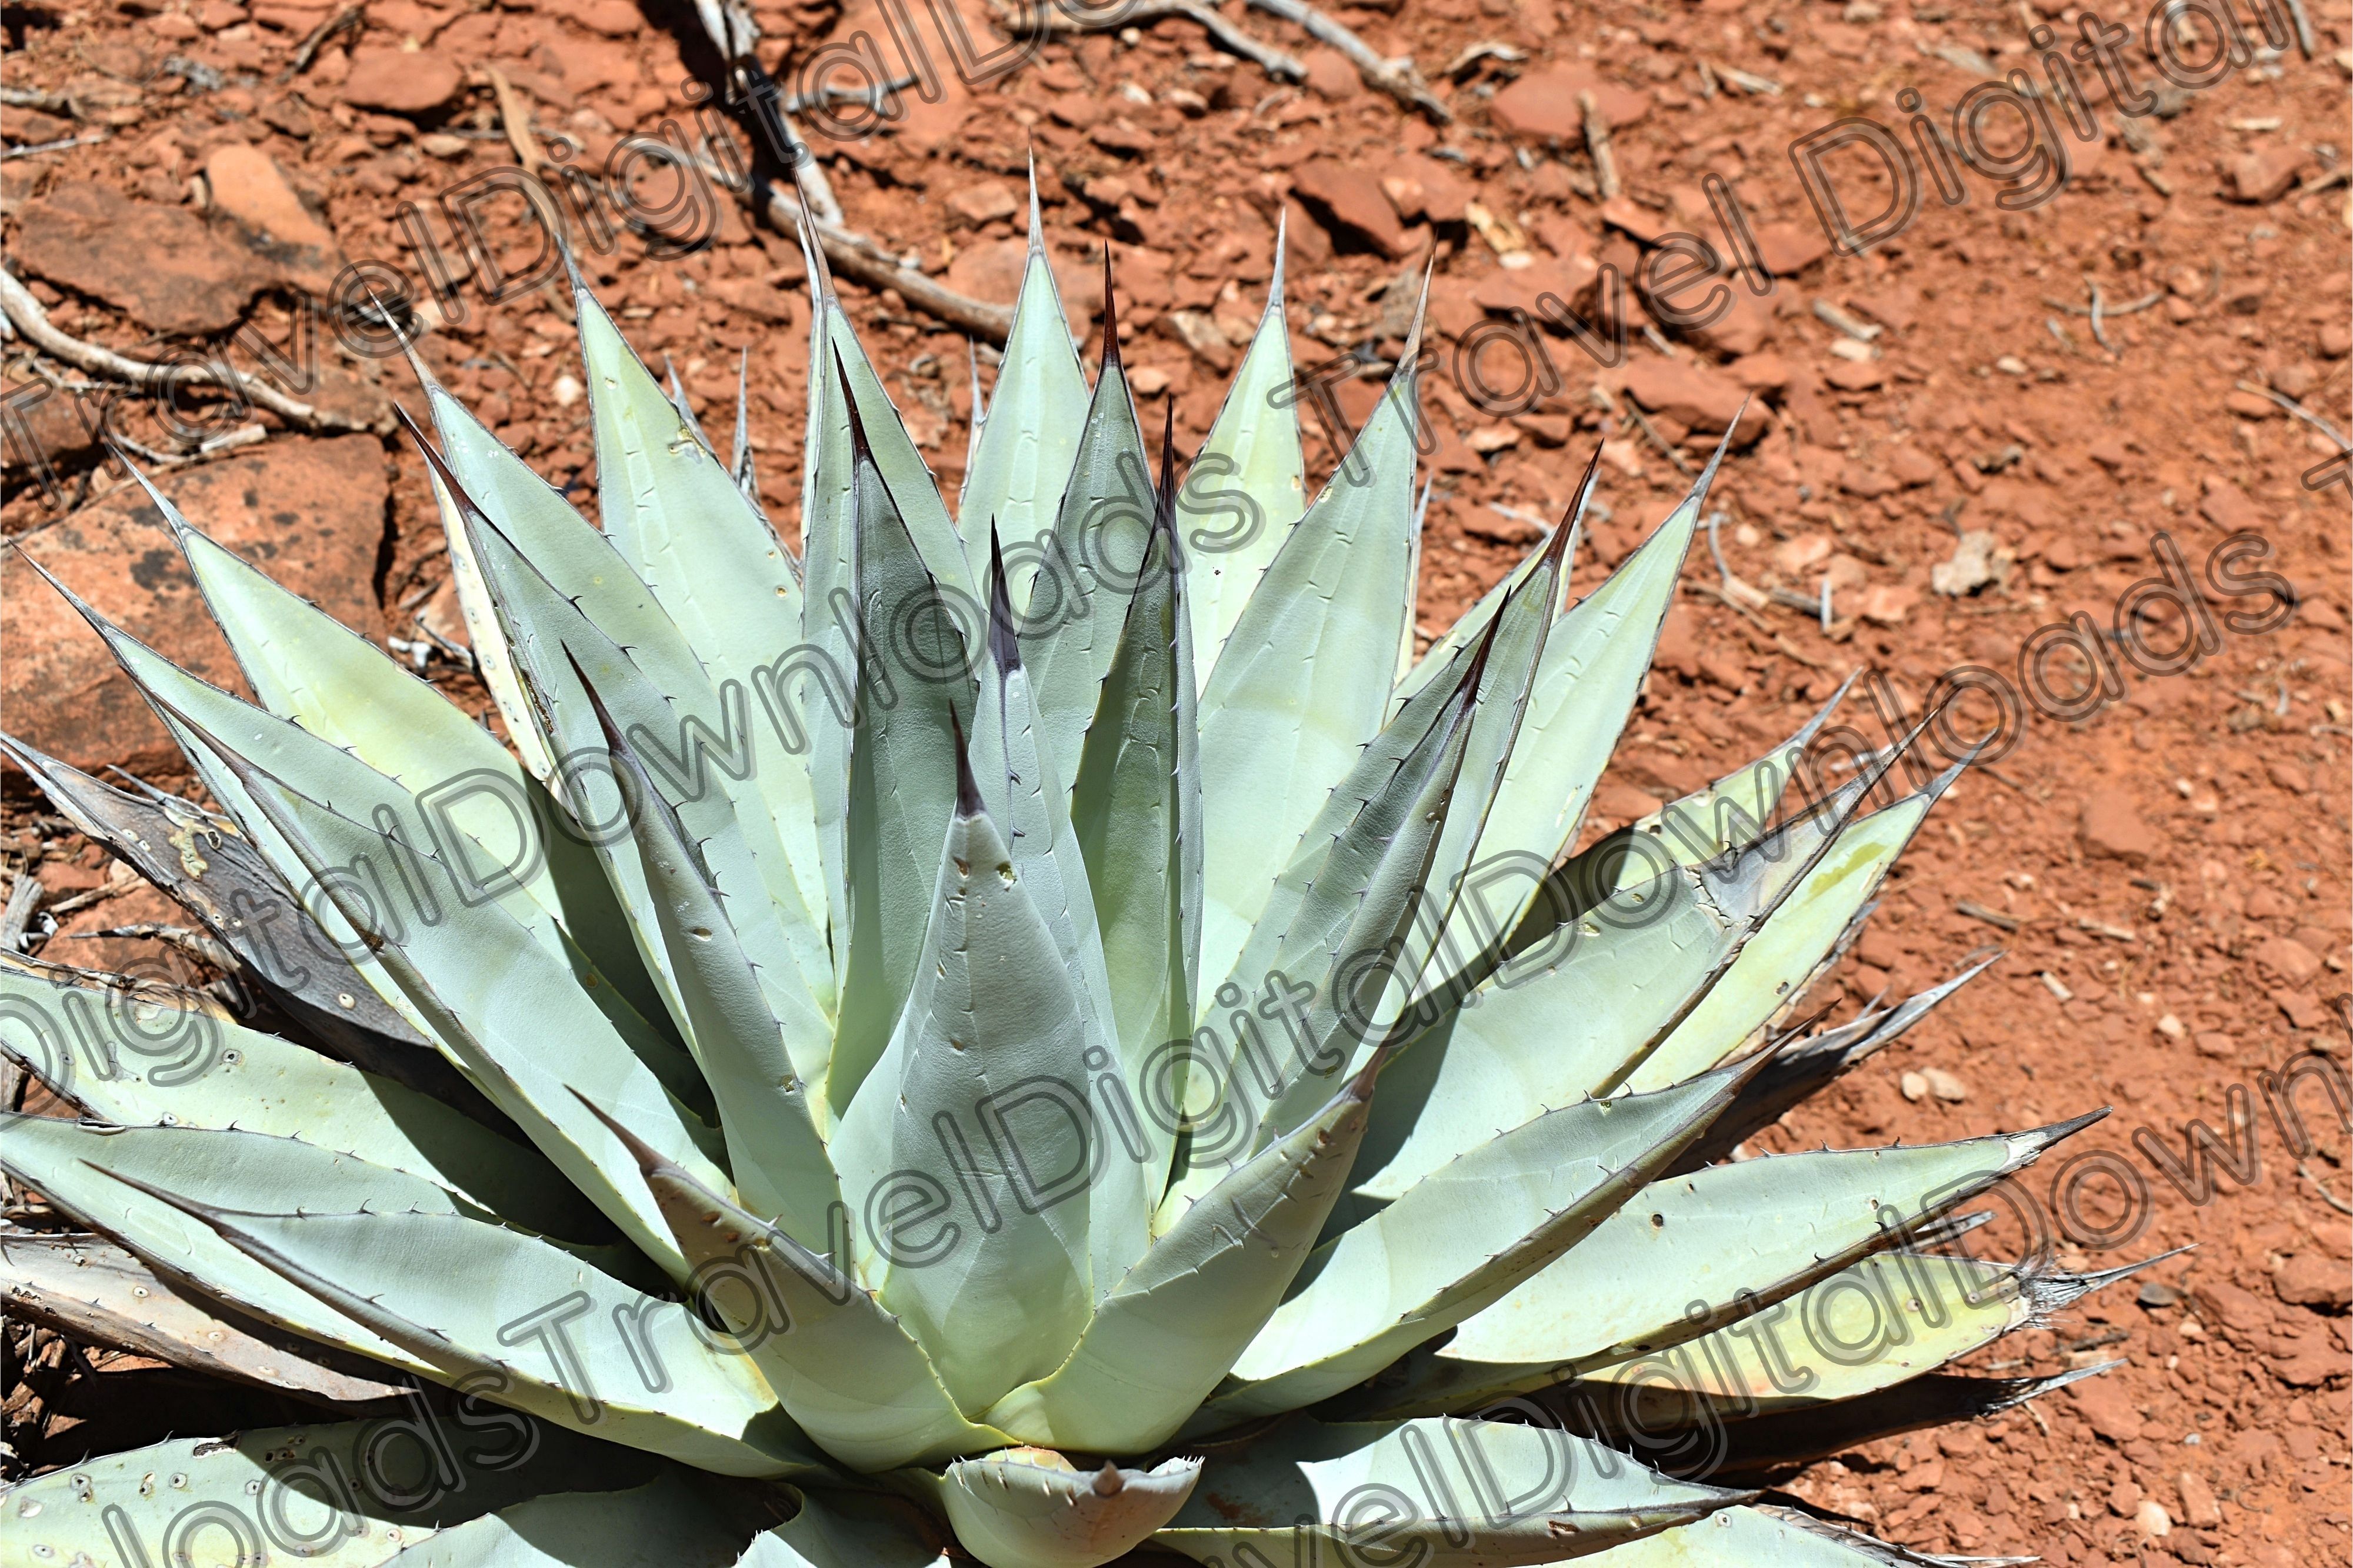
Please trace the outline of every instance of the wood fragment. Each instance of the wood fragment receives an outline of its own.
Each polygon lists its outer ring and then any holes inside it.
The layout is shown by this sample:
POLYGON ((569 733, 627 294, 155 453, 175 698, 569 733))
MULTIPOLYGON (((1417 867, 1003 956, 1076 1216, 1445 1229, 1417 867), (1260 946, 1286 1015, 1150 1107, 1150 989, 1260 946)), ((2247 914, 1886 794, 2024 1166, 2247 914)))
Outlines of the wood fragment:
POLYGON ((497 67, 486 64, 480 68, 493 92, 505 138, 524 170, 536 178, 543 177, 548 163, 531 128, 529 109, 509 79, 497 67))
POLYGON ((1621 193, 1614 160, 1614 153, 1606 119, 1598 108, 1595 95, 1588 89, 1577 94, 1587 147, 1595 169, 1596 188, 1603 201, 1614 199, 1621 193))
POLYGON ((1956 911, 1965 916, 1986 923, 2006 931, 2014 932, 2021 929, 2022 922, 2014 917, 1988 908, 1970 900, 1957 900, 1955 906, 1956 911))
POLYGON ((1041 28, 1048 33, 1067 35, 1119 30, 1139 23, 1170 19, 1187 20, 1201 27, 1219 47, 1258 65, 1270 77, 1282 81, 1304 81, 1307 73, 1304 65, 1293 56, 1250 35, 1198 0, 1132 0, 1098 16, 1091 10, 1075 16, 1054 5, 1037 6, 1013 26, 1041 28))
POLYGON ((1454 117, 1450 108, 1423 84, 1408 57, 1395 61, 1383 60, 1356 33, 1303 0, 1246 0, 1250 6, 1299 26, 1309 34, 1349 58, 1367 84, 1429 115, 1436 123, 1451 123, 1454 117))
POLYGON ((0 310, 26 340, 53 355, 90 373, 144 390, 200 384, 217 386, 235 394, 249 404, 307 429, 345 432, 380 431, 391 428, 388 419, 379 428, 289 397, 269 385, 241 374, 216 358, 206 361, 182 360, 166 365, 133 359, 70 336, 51 323, 45 309, 15 277, 0 268, 0 310))

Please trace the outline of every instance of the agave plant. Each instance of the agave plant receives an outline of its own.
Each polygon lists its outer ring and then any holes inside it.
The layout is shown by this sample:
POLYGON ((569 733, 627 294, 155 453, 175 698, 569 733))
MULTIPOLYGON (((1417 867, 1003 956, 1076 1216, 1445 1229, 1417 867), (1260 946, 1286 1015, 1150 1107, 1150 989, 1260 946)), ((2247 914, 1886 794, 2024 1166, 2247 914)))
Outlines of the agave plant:
POLYGON ((1040 246, 1036 205, 1018 310, 953 521, 816 257, 798 556, 764 514, 743 428, 725 459, 575 279, 603 516, 594 527, 427 377, 427 459, 476 658, 505 738, 155 501, 255 693, 252 704, 191 676, 83 606, 218 805, 128 795, 11 742, 58 807, 187 905, 274 1035, 196 994, 12 958, 0 972, 0 1037, 82 1116, 9 1121, 5 1169, 113 1243, 10 1238, 11 1290, 34 1311, 166 1358, 350 1409, 350 1418, 94 1458, 5 1492, 0 1561, 26 1564, 575 1563, 1087 1566, 1124 1558, 1398 1563, 1828 1564, 1925 1561, 1717 1485, 2046 1386, 1917 1378, 2098 1282, 1926 1250, 1968 1227, 1957 1207, 2082 1123, 1938 1145, 1737 1158, 1735 1143, 1900 1032, 1959 982, 1790 1045, 1786 1015, 1845 944, 1949 773, 1899 799, 1884 756, 1800 811, 1785 792, 1814 728, 1667 811, 1571 855, 1597 782, 1636 698, 1716 466, 1613 575, 1570 606, 1567 581, 1591 470, 1567 520, 1452 629, 1415 658, 1417 329, 1346 466, 1308 501, 1280 287, 1185 483, 1165 429, 1154 479, 1106 295, 1100 374, 1090 391, 1040 246), (1788 1365, 1757 1352, 1798 1300, 1811 1341, 1879 1352, 1788 1365))

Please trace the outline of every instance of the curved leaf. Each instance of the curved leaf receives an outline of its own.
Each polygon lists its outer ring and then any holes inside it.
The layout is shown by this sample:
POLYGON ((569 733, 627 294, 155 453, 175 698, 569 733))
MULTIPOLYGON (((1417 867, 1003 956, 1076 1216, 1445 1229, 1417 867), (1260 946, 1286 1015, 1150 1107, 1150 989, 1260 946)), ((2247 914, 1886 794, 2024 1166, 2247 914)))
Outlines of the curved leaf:
MULTIPOLYGON (((1075 460, 1090 397, 1054 276, 1044 251, 1044 229, 1032 174, 1028 256, 993 395, 985 417, 976 400, 972 416, 976 434, 958 505, 958 520, 972 549, 985 532, 996 534, 1020 551, 1038 549, 1039 537, 1052 526, 1075 460)), ((1015 608, 1028 607, 1030 582, 1009 585, 1015 608)))
MULTIPOLYGON (((829 1453, 857 1470, 873 1471, 938 1461, 1001 1446, 1006 1436, 964 1420, 923 1349, 901 1324, 844 1271, 846 1259, 820 1255, 783 1228, 767 1224, 720 1196, 618 1126, 608 1122, 638 1161, 641 1173, 691 1266, 696 1294, 735 1333, 792 1416, 829 1453)), ((839 1247, 843 1238, 833 1230, 823 1234, 829 1247, 839 1247)))
POLYGON ((1203 807, 1219 831, 1204 847, 1203 974, 1223 974, 1232 968, 1272 890, 1273 874, 1292 860, 1307 825, 1382 724, 1407 617, 1419 420, 1417 368, 1420 337, 1419 318, 1387 391, 1337 473, 1286 538, 1250 597, 1212 670, 1200 701, 1203 807))
POLYGON ((146 1194, 212 1228, 229 1246, 421 1361, 437 1379, 570 1429, 729 1476, 778 1477, 822 1471, 822 1463, 737 1345, 694 1321, 681 1305, 648 1296, 543 1242, 450 1212, 234 1212, 150 1186, 146 1194))
POLYGON ((1886 1249, 2094 1120, 2094 1116, 2039 1130, 1946 1144, 1765 1157, 1654 1183, 1566 1256, 1461 1325, 1452 1342, 1416 1363, 1402 1385, 1362 1400, 1365 1411, 1458 1406, 1520 1388, 1541 1386, 1583 1368, 1657 1352, 1773 1306, 1858 1259, 1886 1249))
POLYGON ((1146 1470, 1107 1464, 1093 1472, 1079 1471, 1059 1454, 1044 1450, 1013 1449, 952 1464, 933 1489, 961 1545, 990 1568, 1095 1568, 1124 1554, 1170 1521, 1189 1497, 1202 1470, 1199 1459, 1173 1458, 1146 1470))
MULTIPOLYGON (((811 925, 828 906, 807 763, 776 719, 782 699, 777 666, 802 638, 801 586, 780 539, 689 420, 677 411, 575 271, 572 282, 597 463, 598 495, 605 532, 706 666, 709 679, 723 693, 731 684, 751 692, 767 710, 767 722, 750 723, 751 785, 772 816, 798 899, 792 918, 811 925)), ((830 973, 811 977, 820 1006, 830 1007, 834 985, 830 973)))
POLYGON ((1103 1161, 1121 1157, 1103 1134, 1090 1079, 1111 1061, 1109 1049, 1089 1026, 1049 932, 1015 873, 1007 847, 963 772, 955 816, 947 827, 934 905, 911 999, 887 1049, 847 1113, 835 1148, 846 1202, 868 1221, 858 1236, 860 1271, 888 1309, 904 1318, 962 1410, 983 1411, 1014 1385, 1050 1373, 1074 1345, 1092 1309, 1089 1194, 1103 1161))
POLYGON ((538 1152, 491 1130, 426 1095, 231 1021, 120 992, 105 992, 0 966, 0 1051, 23 1062, 86 1115, 120 1126, 167 1126, 241 1131, 288 1138, 437 1184, 501 1216, 540 1231, 581 1237, 608 1234, 600 1217, 538 1152))
POLYGON ((1232 1371, 1237 1382, 1206 1405, 1195 1430, 1304 1406, 1360 1383, 1416 1345, 1477 1314, 1578 1245, 1695 1137, 1736 1091, 1737 1075, 1726 1073, 1654 1096, 1591 1100, 1545 1114, 1461 1156, 1419 1181, 1394 1203, 1317 1250, 1308 1278, 1259 1332, 1232 1371))
POLYGON ((1394 1552, 1433 1568, 1486 1568, 1557 1563, 1698 1519, 1751 1495, 1680 1482, 1653 1474, 1606 1447, 1554 1428, 1477 1421, 1324 1425, 1295 1419, 1233 1450, 1211 1449, 1206 1478, 1186 1507, 1153 1541, 1206 1563, 1288 1561, 1303 1536, 1313 1550, 1394 1552))
POLYGON ((711 1486, 694 1484, 671 1470, 639 1487, 614 1492, 577 1490, 524 1500, 460 1524, 392 1559, 392 1568, 575 1568, 592 1563, 598 1568, 733 1568, 754 1523, 754 1500, 713 1498, 711 1486))
POLYGON ((1288 328, 1283 305, 1284 220, 1279 218, 1273 268, 1264 311, 1203 445, 1197 454, 1177 502, 1197 682, 1206 688, 1226 642, 1262 578, 1305 510, 1306 496, 1288 328))
POLYGON ((55 1568, 77 1563, 97 1568, 142 1568, 187 1561, 188 1547, 226 1548, 253 1564, 274 1559, 273 1544, 316 1568, 377 1568, 442 1531, 537 1492, 575 1486, 621 1484, 646 1462, 624 1449, 578 1441, 515 1415, 478 1422, 353 1422, 261 1429, 221 1437, 178 1438, 118 1454, 93 1457, 0 1489, 0 1509, 10 1521, 0 1556, 11 1568, 55 1568), (429 1467, 421 1478, 412 1466, 418 1442, 429 1467), (386 1445, 393 1431, 409 1442, 386 1445))
POLYGON ((1224 1376, 1279 1305, 1329 1215, 1364 1131, 1370 1075, 1359 1075, 1316 1116, 1234 1171, 1183 1212, 1101 1303, 1068 1361, 1050 1377, 1015 1390, 987 1412, 988 1421, 1025 1441, 1089 1452, 1148 1452, 1169 1439, 1224 1376))

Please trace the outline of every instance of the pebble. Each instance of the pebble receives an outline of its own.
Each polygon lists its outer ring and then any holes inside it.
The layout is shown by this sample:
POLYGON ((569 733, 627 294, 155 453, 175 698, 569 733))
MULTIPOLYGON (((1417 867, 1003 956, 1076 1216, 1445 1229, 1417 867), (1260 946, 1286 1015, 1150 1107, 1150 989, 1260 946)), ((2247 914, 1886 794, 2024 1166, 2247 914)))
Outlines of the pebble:
POLYGON ((2144 1537, 2151 1539, 2159 1538, 2168 1534, 2172 1528, 2172 1522, 2165 1508, 2153 1499, 2145 1499, 2139 1504, 2134 1515, 2136 1524, 2144 1537))

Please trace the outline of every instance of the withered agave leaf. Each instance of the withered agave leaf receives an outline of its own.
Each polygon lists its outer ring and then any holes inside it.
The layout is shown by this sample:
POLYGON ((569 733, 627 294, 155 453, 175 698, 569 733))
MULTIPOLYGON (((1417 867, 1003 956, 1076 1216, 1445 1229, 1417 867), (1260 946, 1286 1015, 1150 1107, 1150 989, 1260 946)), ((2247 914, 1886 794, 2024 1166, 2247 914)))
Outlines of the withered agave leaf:
MULTIPOLYGON (((577 296, 606 529, 595 528, 437 384, 427 460, 480 674, 512 731, 513 754, 379 653, 171 516, 262 707, 208 688, 87 613, 151 695, 225 816, 126 795, 13 745, 64 808, 174 894, 349 1066, 223 1023, 218 1057, 90 1052, 80 1023, 156 1028, 207 1012, 178 994, 0 963, 0 1043, 95 1121, 11 1121, 0 1163, 176 1294, 138 1345, 206 1366, 193 1338, 248 1323, 353 1363, 464 1389, 467 1433, 587 1458, 429 1512, 353 1495, 337 1568, 586 1560, 777 1568, 1082 1568, 1176 1554, 1214 1564, 1381 1553, 1454 1568, 1612 1558, 1619 1568, 1837 1568, 1933 1562, 1635 1465, 1571 1396, 1649 1388, 1657 1364, 1730 1365, 1748 1314, 1806 1305, 1843 1333, 1867 1291, 1905 1302, 1897 1352, 1823 1374, 1801 1403, 1733 1379, 1668 1411, 1729 1431, 1725 1476, 1774 1478, 1840 1444, 2039 1395, 2056 1380, 1974 1381, 1933 1370, 2126 1271, 2075 1277, 1935 1257, 1974 1221, 1956 1207, 2085 1123, 1959 1142, 1719 1162, 1739 1139, 1891 1040, 1951 987, 1850 1020, 1785 1016, 1849 942, 1950 776, 1868 812, 1896 748, 1832 791, 1802 765, 1821 721, 1659 815, 1568 854, 1649 663, 1725 449, 1620 569, 1563 609, 1591 467, 1558 529, 1415 661, 1419 327, 1344 465, 1307 503, 1279 279, 1232 390, 1188 471, 1165 411, 1155 485, 1106 286, 1101 371, 1092 389, 1062 321, 1034 202, 1019 314, 952 519, 807 232, 813 305, 798 562, 756 502, 743 407, 728 462, 584 288, 577 296), (247 889, 342 953, 301 978, 258 960, 235 896, 247 889), (442 1066, 395 1086, 351 1045, 373 1032, 442 1066), (490 888, 461 874, 537 837, 543 862, 490 888), (470 778, 492 786, 436 835, 424 796, 470 778), (351 1027, 319 1025, 342 987, 351 1027)), ((173 1516, 355 1455, 347 1427, 195 1451, 171 1443, 0 1492, 12 1531, 58 1561, 121 1562, 173 1516)), ((280 1379, 319 1399, 378 1388, 296 1368, 280 1379)), ((122 1338, 119 1270, 90 1307, 122 1338)))

